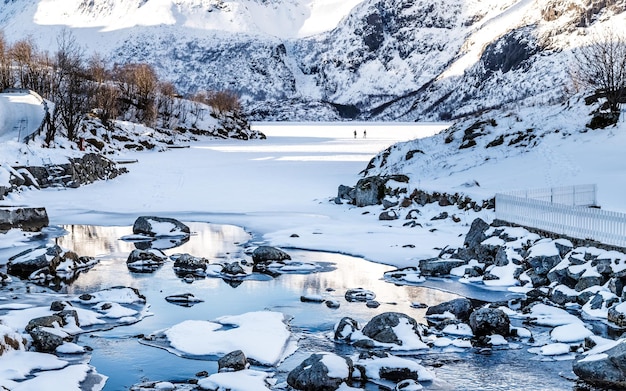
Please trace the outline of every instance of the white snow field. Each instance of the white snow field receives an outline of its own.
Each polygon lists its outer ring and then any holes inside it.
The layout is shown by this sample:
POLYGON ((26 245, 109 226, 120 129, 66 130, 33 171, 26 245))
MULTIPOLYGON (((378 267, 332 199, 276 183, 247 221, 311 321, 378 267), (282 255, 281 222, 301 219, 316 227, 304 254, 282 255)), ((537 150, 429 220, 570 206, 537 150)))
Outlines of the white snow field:
POLYGON ((30 92, 26 90, 20 91, 0 93, 0 142, 12 140, 13 141, 21 141, 39 129, 45 117, 45 109, 43 99, 35 93, 30 92))

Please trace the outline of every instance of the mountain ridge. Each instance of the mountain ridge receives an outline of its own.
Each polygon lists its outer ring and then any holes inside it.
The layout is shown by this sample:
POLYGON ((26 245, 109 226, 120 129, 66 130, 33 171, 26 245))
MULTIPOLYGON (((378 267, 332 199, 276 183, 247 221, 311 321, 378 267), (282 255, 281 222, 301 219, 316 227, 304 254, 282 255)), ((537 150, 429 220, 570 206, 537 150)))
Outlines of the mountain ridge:
POLYGON ((575 61, 573 52, 588 41, 590 36, 609 27, 624 33, 626 0, 508 0, 504 1, 446 0, 440 2, 397 0, 356 0, 346 3, 331 0, 302 1, 294 0, 257 1, 183 0, 88 0, 59 4, 49 0, 30 0, 19 2, 5 0, 0 12, 0 28, 11 41, 29 36, 41 48, 54 51, 56 34, 64 28, 72 31, 88 52, 99 51, 110 63, 145 62, 154 66, 161 78, 173 81, 181 93, 191 93, 201 90, 231 90, 239 94, 252 120, 450 120, 507 104, 541 104, 564 101, 571 86, 570 70, 575 61), (322 16, 333 16, 322 23, 322 16), (333 11, 341 3, 343 8, 333 11))

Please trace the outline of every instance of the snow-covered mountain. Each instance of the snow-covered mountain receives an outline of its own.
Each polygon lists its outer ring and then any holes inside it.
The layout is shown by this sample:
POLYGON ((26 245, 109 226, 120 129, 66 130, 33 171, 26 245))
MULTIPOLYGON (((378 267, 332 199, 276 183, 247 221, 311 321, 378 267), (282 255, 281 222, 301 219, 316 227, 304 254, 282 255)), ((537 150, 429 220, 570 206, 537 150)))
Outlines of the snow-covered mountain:
POLYGON ((350 118, 392 120, 448 119, 511 103, 542 103, 560 101, 571 91, 570 72, 574 51, 607 26, 624 31, 626 24, 626 0, 442 0, 437 2, 420 0, 136 0, 4 0, 0 7, 0 27, 9 41, 30 37, 42 49, 54 51, 60 29, 70 29, 88 52, 98 52, 113 63, 146 62, 154 65, 162 78, 173 81, 182 92, 229 89, 239 93, 253 119, 294 119, 304 120, 350 118))

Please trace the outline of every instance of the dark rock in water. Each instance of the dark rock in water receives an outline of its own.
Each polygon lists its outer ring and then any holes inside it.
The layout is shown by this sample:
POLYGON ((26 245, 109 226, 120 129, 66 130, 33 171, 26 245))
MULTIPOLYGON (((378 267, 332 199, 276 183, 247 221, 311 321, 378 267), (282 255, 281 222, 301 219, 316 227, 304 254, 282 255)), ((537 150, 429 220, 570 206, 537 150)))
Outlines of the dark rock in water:
POLYGON ((133 233, 152 237, 169 236, 186 236, 190 235, 190 228, 176 219, 151 216, 141 216, 136 219, 133 226, 133 233))
POLYGON ((340 385, 350 379, 353 368, 353 364, 351 358, 344 358, 331 353, 313 354, 290 372, 287 377, 287 383, 296 390, 311 391, 332 391, 338 389, 340 385), (345 362, 345 371, 341 368, 332 368, 332 372, 325 364, 324 361, 326 356, 333 356, 326 359, 330 359, 334 363, 341 361, 345 362), (330 377, 329 373, 336 374, 342 372, 346 375, 339 377, 330 377))
POLYGON ((340 307, 340 303, 338 301, 334 300, 328 300, 325 302, 327 307, 332 309, 336 309, 340 307))
POLYGON ((205 301, 198 298, 193 295, 194 294, 188 293, 171 295, 165 297, 165 300, 171 303, 186 307, 190 307, 196 304, 205 301))
POLYGON ((334 339, 341 341, 350 341, 350 338, 353 332, 359 330, 357 321, 349 317, 343 317, 340 321, 335 327, 334 332, 334 339))
POLYGON ((40 249, 32 250, 28 250, 15 256, 10 258, 7 268, 8 274, 24 278, 28 278, 33 272, 50 266, 51 260, 54 256, 58 256, 62 251, 60 247, 55 245, 49 248, 44 251, 40 249))
POLYGON ((227 263, 222 269, 221 273, 224 274, 231 276, 237 276, 241 277, 246 275, 246 273, 242 266, 237 262, 230 262, 232 263, 227 263))
POLYGON ((345 299, 349 302, 366 302, 369 300, 373 300, 376 298, 376 294, 374 292, 361 288, 354 288, 346 291, 345 296, 344 294, 345 299))
POLYGON ((253 261, 255 264, 260 263, 266 263, 276 261, 280 262, 287 260, 291 260, 290 255, 279 249, 274 247, 268 246, 260 246, 254 250, 252 254, 253 261))
POLYGON ((432 258, 428 259, 424 259, 419 261, 419 267, 422 275, 431 276, 442 276, 449 275, 452 269, 463 265, 467 264, 467 261, 456 259, 451 259, 432 258))
POLYGON ((146 250, 134 249, 129 255, 127 262, 127 267, 131 270, 137 272, 153 272, 163 265, 167 258, 165 254, 159 250, 154 249, 146 250))
POLYGON ((324 298, 318 295, 302 295, 300 298, 301 303, 302 302, 315 303, 322 303, 325 301, 324 298))
POLYGON ((5 232, 13 228, 19 228, 25 231, 36 232, 49 225, 49 221, 46 209, 42 207, 38 208, 6 207, 2 207, 0 210, 0 233, 5 232))
POLYGON ((243 351, 237 350, 227 354, 218 360, 218 372, 227 371, 238 371, 246 369, 249 365, 248 361, 243 351))
POLYGON ((381 367, 379 371, 379 375, 381 379, 397 382, 408 379, 418 380, 418 373, 415 371, 405 367, 381 367))
POLYGON ((453 300, 429 307, 426 313, 426 316, 438 315, 442 315, 446 312, 453 314, 457 319, 464 322, 468 321, 473 308, 472 304, 470 300, 466 298, 453 299, 453 300))
POLYGON ((493 308, 481 308, 472 312, 469 318, 469 324, 473 332, 476 337, 498 334, 504 336, 510 335, 510 319, 502 310, 493 308))
POLYGON ((404 321, 411 325, 414 332, 421 340, 421 336, 419 330, 419 326, 415 320, 411 317, 402 313, 392 312, 387 312, 378 315, 371 319, 362 330, 362 333, 373 340, 383 343, 389 343, 401 345, 403 341, 396 334, 393 328, 399 325, 401 321, 404 321))
POLYGON ((366 306, 369 308, 377 308, 381 305, 380 304, 378 301, 374 300, 369 300, 366 302, 366 306))
POLYGON ((622 390, 626 389, 626 341, 621 341, 614 347, 603 352, 603 354, 593 357, 584 357, 578 360, 573 363, 573 371, 580 379, 592 385, 614 390, 622 390))
POLYGON ((207 259, 199 257, 195 257, 189 254, 181 254, 175 258, 173 267, 177 274, 185 275, 189 273, 200 274, 205 272, 209 262, 207 259))

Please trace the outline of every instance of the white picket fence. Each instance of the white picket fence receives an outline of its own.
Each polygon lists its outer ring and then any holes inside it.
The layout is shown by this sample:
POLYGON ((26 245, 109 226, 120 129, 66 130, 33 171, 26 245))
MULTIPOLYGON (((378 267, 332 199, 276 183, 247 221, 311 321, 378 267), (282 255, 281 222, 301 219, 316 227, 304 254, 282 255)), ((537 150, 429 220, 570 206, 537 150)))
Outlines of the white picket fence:
POLYGON ((516 192, 509 194, 496 193, 496 218, 505 221, 519 225, 535 228, 580 239, 590 239, 607 244, 626 248, 626 213, 613 212, 589 207, 596 206, 596 196, 595 185, 586 185, 563 188, 536 190, 525 192, 516 192), (551 200, 565 200, 566 203, 549 202, 551 200), (547 200, 548 194, 553 196, 547 200), (537 194, 537 198, 530 197, 537 194), (522 196, 527 193, 529 197, 522 196))

